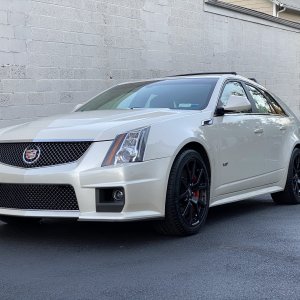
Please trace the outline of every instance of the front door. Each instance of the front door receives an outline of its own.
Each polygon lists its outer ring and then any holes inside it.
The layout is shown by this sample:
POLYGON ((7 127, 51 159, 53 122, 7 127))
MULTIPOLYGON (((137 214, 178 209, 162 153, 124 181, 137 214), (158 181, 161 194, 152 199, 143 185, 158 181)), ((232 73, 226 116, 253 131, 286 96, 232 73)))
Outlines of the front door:
MULTIPOLYGON (((244 190, 250 189, 264 184, 264 160, 263 125, 259 115, 252 114, 252 110, 239 113, 229 114, 215 117, 213 129, 215 138, 214 146, 218 149, 215 149, 217 154, 215 165, 217 172, 215 176, 215 197, 226 195, 244 190)), ((230 95, 247 97, 245 90, 240 82, 236 81, 230 81, 225 86, 221 95, 219 103, 225 105, 230 95)))

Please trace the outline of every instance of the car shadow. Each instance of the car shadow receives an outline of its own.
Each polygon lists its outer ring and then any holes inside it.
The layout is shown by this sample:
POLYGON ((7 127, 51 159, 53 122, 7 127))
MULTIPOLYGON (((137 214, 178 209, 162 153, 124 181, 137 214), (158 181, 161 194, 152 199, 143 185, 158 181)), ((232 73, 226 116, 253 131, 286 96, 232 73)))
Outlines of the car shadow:
MULTIPOLYGON (((0 243, 12 244, 16 244, 20 245, 20 243, 40 245, 42 243, 49 245, 59 245, 79 246, 83 245, 107 247, 119 246, 123 244, 135 246, 147 243, 164 242, 177 239, 177 237, 168 237, 157 234, 153 229, 152 222, 105 223, 103 222, 81 222, 61 220, 45 219, 40 224, 24 226, 8 225, 0 222, 0 243)), ((250 215, 266 209, 271 209, 276 207, 270 199, 251 199, 243 201, 211 208, 209 212, 208 219, 203 232, 205 232, 205 228, 209 227, 215 231, 221 222, 227 223, 236 218, 245 218, 250 215)), ((201 234, 197 236, 201 237, 201 234)))
POLYGON ((219 222, 223 222, 225 220, 229 220, 234 218, 241 217, 255 213, 264 210, 272 209, 277 207, 269 196, 265 196, 263 197, 250 199, 218 206, 210 208, 206 224, 215 224, 219 222))

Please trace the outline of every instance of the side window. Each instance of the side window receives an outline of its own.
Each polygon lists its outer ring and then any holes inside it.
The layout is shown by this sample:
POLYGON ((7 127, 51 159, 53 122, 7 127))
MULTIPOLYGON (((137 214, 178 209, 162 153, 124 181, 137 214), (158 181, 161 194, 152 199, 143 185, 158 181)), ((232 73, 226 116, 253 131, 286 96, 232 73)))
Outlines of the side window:
POLYGON ((252 97, 254 101, 258 113, 267 114, 274 114, 276 113, 274 109, 270 103, 269 103, 267 98, 257 89, 252 86, 247 85, 247 86, 252 97))
POLYGON ((278 103, 271 95, 266 92, 264 92, 265 96, 267 97, 269 101, 272 105, 276 113, 276 114, 284 116, 286 116, 286 114, 282 107, 278 104, 278 103))
POLYGON ((232 81, 227 83, 224 88, 221 96, 219 101, 219 105, 224 106, 226 105, 228 100, 231 95, 247 97, 243 87, 239 82, 232 81))

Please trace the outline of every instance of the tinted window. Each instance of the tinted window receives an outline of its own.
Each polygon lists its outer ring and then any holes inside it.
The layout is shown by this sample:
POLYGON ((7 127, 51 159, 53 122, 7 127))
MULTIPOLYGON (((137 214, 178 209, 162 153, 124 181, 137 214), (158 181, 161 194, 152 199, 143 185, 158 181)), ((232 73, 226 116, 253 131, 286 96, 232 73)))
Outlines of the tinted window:
POLYGON ((269 102, 265 95, 264 95, 257 89, 252 86, 247 85, 247 86, 249 89, 249 91, 253 99, 258 113, 270 114, 274 114, 275 112, 275 111, 269 102))
POLYGON ((225 86, 223 90, 222 94, 220 98, 220 103, 218 103, 222 106, 226 106, 227 103, 230 96, 233 95, 238 96, 242 96, 247 97, 243 87, 242 86, 239 82, 228 82, 225 86))
POLYGON ((194 79, 183 79, 165 80, 124 84, 116 86, 97 96, 82 107, 77 111, 103 110, 108 109, 150 108, 166 108, 175 109, 198 110, 204 109, 208 104, 218 79, 216 78, 198 78, 194 79))

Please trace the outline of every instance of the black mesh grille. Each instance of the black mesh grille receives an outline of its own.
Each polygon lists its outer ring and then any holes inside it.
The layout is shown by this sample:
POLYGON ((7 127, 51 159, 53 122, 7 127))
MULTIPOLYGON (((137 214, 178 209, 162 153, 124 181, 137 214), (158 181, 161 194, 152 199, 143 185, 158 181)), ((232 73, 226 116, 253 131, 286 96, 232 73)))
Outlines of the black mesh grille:
POLYGON ((39 210, 55 210, 70 211, 79 210, 75 192, 73 187, 69 185, 51 185, 29 184, 8 184, 0 183, 0 207, 3 208, 22 209, 39 210))
POLYGON ((91 144, 91 142, 49 142, 27 143, 21 142, 23 143, 0 143, 0 162, 9 165, 26 168, 30 168, 48 166, 61 164, 73 162, 77 160, 84 154, 91 144), (39 158, 35 162, 29 163, 24 162, 23 157, 25 149, 39 149, 39 158))

